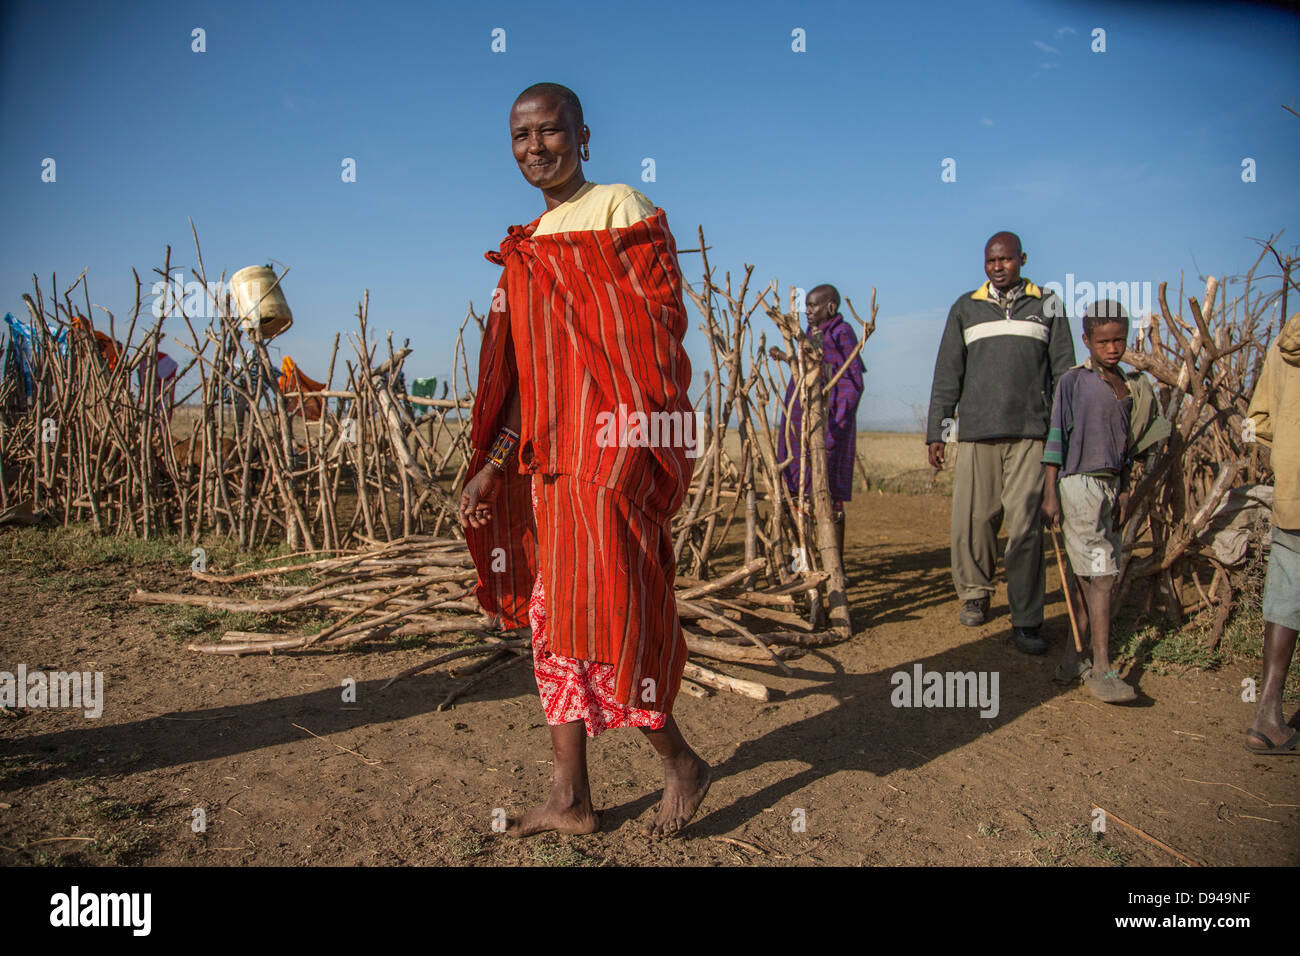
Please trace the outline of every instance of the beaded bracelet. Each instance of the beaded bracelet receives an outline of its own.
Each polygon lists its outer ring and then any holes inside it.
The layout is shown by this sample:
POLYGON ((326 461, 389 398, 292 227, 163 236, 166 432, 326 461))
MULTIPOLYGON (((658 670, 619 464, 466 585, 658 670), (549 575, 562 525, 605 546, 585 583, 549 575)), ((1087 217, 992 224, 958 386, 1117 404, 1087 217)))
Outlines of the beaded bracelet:
POLYGON ((503 427, 494 441, 488 452, 487 462, 501 471, 506 471, 505 464, 519 443, 519 434, 508 428, 503 427))

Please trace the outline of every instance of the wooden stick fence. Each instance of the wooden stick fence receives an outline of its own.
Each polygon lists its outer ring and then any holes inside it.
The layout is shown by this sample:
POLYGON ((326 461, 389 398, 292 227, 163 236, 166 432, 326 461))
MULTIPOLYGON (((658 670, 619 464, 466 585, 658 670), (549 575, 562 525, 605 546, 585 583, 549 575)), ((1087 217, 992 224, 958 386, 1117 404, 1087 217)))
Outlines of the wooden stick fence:
MULTIPOLYGON (((1123 360, 1154 377, 1164 413, 1171 426, 1171 437, 1135 477, 1115 605, 1116 613, 1135 582, 1146 582, 1146 609, 1161 599, 1169 622, 1182 623, 1188 581, 1195 585, 1199 603, 1217 608, 1206 644, 1216 646, 1243 585, 1243 567, 1228 567, 1217 557, 1208 534, 1214 515, 1234 487, 1272 482, 1268 449, 1257 441, 1245 416, 1272 334, 1286 316, 1287 295, 1297 259, 1278 255, 1270 237, 1249 272, 1238 281, 1241 291, 1229 301, 1229 285, 1211 276, 1206 281, 1203 298, 1187 297, 1188 315, 1169 309, 1166 283, 1159 286, 1160 316, 1140 331, 1123 360), (1264 294, 1255 275, 1261 262, 1271 253, 1279 267, 1280 290, 1264 294), (1208 595, 1199 583, 1202 571, 1211 576, 1208 595)), ((1264 511, 1255 529, 1257 546, 1268 517, 1264 511)))
MULTIPOLYGON (((335 335, 325 388, 284 392, 270 384, 271 360, 259 329, 248 326, 225 291, 211 292, 196 235, 194 278, 207 293, 198 309, 188 297, 148 310, 140 282, 116 357, 108 359, 90 331, 92 308, 83 273, 61 296, 45 300, 39 281, 26 301, 34 336, 31 395, 13 375, 0 388, 0 518, 90 521, 100 534, 228 536, 246 549, 281 540, 308 559, 291 570, 311 570, 320 580, 292 591, 273 582, 291 566, 241 577, 194 572, 207 594, 137 594, 132 600, 272 613, 310 608, 343 617, 316 634, 239 634, 195 650, 220 654, 339 648, 388 637, 463 632, 481 635, 493 668, 528 652, 527 642, 496 635, 472 597, 473 573, 456 516, 455 497, 467 476, 472 392, 468 358, 485 321, 471 306, 459 328, 450 376, 438 397, 415 397, 397 386, 412 349, 375 338, 365 294, 340 367, 340 335, 335 335), (156 379, 161 346, 186 353, 179 379, 195 383, 185 395, 160 393, 156 379), (254 584, 281 589, 272 597, 234 594, 254 584), (318 400, 320 420, 309 421, 303 409, 318 400)), ((831 514, 825 439, 827 395, 846 367, 826 369, 820 334, 801 327, 793 288, 783 309, 775 281, 753 294, 751 265, 736 286, 729 272, 717 281, 702 228, 698 242, 703 281, 687 288, 708 344, 695 473, 673 528, 681 614, 692 653, 717 660, 777 667, 811 647, 851 637, 853 627, 831 514), (792 427, 785 394, 803 407, 799 435, 787 434, 810 458, 793 496, 781 474, 792 462, 778 458, 778 431, 792 427), (754 321, 760 309, 781 338, 772 355, 754 321)), ((1169 596, 1211 556, 1198 536, 1231 485, 1268 480, 1267 452, 1245 438, 1244 414, 1269 335, 1259 327, 1269 302, 1253 289, 1253 268, 1241 295, 1227 305, 1226 290, 1210 279, 1203 304, 1190 298, 1191 321, 1170 312, 1162 284, 1160 323, 1142 331, 1125 360, 1155 377, 1175 435, 1140 476, 1132 501, 1119 589, 1152 578, 1169 596)), ((1216 565, 1207 600, 1228 608, 1239 583, 1233 570, 1216 565)), ((875 330, 877 311, 874 289, 867 320, 845 301, 859 328, 859 352, 875 330)), ((710 672, 693 690, 746 685, 710 672)), ((117 341, 118 319, 103 309, 110 341, 117 341)), ((157 274, 170 283, 171 248, 157 274)), ((1181 615, 1181 601, 1169 599, 1171 617, 1181 615)))
MULTIPOLYGON (((147 301, 137 274, 135 302, 124 330, 111 311, 97 310, 116 351, 108 355, 91 330, 93 310, 83 274, 58 300, 46 301, 39 280, 27 301, 34 337, 31 396, 10 376, 0 388, 0 511, 69 524, 89 519, 98 533, 149 536, 175 532, 196 543, 210 535, 229 536, 244 550, 280 541, 305 557, 275 572, 235 576, 193 571, 205 593, 136 593, 133 602, 192 605, 265 614, 310 610, 343 617, 312 634, 230 633, 222 643, 193 649, 219 655, 333 649, 384 638, 455 633, 487 634, 490 624, 471 596, 474 575, 456 516, 455 499, 469 462, 471 320, 482 335, 485 320, 470 307, 458 332, 451 375, 437 398, 410 395, 396 387, 412 349, 377 340, 371 329, 368 292, 357 306, 355 331, 334 340, 324 389, 276 388, 267 343, 236 309, 224 275, 211 286, 195 234, 197 297, 167 295, 163 307, 147 301), (184 354, 185 395, 157 394, 158 356, 163 347, 184 354), (288 569, 312 571, 318 582, 289 591, 274 581, 288 569), (275 589, 274 595, 238 593, 256 585, 275 589), (318 401, 319 420, 308 420, 304 409, 318 401), (66 347, 54 340, 66 328, 66 347)), ((673 534, 680 562, 679 605, 692 654, 729 662, 771 666, 788 673, 787 660, 851 633, 843 575, 833 543, 828 497, 807 488, 813 508, 796 508, 780 475, 776 441, 786 380, 754 337, 752 318, 759 309, 775 320, 798 374, 805 443, 814 456, 813 485, 825 484, 824 406, 820 342, 800 327, 793 299, 784 313, 775 306, 776 282, 749 302, 750 266, 736 296, 729 277, 719 287, 704 252, 704 282, 688 293, 701 313, 709 347, 702 430, 692 438, 702 453, 673 534), (739 537, 743 522, 743 557, 729 541, 739 537), (829 606, 833 631, 821 628, 829 606)), ((693 691, 722 688, 765 698, 766 689, 700 667, 693 691)), ((497 646, 492 640, 492 658, 527 653, 526 643, 497 646)), ((171 248, 157 274, 171 290, 171 248)))

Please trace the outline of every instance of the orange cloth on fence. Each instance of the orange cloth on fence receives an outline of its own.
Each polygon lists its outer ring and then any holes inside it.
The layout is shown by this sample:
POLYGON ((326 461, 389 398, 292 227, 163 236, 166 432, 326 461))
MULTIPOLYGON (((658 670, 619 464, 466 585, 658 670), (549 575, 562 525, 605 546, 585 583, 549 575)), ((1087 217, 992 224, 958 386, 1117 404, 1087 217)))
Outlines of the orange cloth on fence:
POLYGON ((469 474, 477 473, 501 424, 506 399, 517 384, 521 405, 520 470, 542 475, 536 524, 530 515, 528 478, 512 474, 488 528, 467 535, 479 574, 479 603, 514 627, 524 623, 536 567, 540 569, 547 600, 549 649, 556 655, 615 666, 617 699, 627 704, 670 713, 687 655, 674 597, 675 564, 669 525, 684 496, 692 469, 682 436, 693 434, 694 418, 688 395, 692 369, 681 342, 688 324, 674 241, 661 208, 651 216, 627 227, 533 235, 539 221, 511 228, 499 251, 486 256, 505 267, 485 333, 471 439, 475 451, 469 474), (630 436, 626 426, 642 415, 659 429, 649 442, 630 436), (676 440, 659 440, 669 433, 663 422, 674 422, 676 440))
POLYGON ((89 321, 84 316, 74 316, 72 323, 73 328, 81 328, 90 331, 93 335, 100 354, 110 370, 114 369, 122 352, 122 346, 108 335, 93 329, 89 321))
MULTIPOLYGON (((282 361, 281 373, 278 382, 280 391, 285 397, 288 413, 291 415, 299 413, 299 403, 298 392, 305 393, 324 390, 326 386, 306 376, 287 354, 282 361)), ((323 408, 323 397, 315 396, 304 399, 301 403, 306 421, 320 421, 323 408)))

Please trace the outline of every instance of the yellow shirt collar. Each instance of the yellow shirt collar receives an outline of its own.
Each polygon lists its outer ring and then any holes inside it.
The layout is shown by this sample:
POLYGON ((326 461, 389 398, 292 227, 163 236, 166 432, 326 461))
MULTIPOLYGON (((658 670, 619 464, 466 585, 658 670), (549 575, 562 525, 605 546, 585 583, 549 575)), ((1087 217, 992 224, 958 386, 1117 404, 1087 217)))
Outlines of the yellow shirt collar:
MULTIPOLYGON (((972 300, 986 301, 990 299, 991 281, 987 280, 984 284, 972 294, 972 300)), ((1025 278, 1023 293, 1032 297, 1042 299, 1042 294, 1041 289, 1025 278)))

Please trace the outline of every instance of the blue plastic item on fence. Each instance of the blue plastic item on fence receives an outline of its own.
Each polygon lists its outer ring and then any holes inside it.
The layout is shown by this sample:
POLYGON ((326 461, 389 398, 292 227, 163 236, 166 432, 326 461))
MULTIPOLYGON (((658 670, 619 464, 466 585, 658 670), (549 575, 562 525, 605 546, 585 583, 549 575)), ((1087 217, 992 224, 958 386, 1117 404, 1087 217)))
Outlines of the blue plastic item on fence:
MULTIPOLYGON (((8 368, 8 359, 11 354, 19 374, 23 376, 25 397, 30 399, 34 390, 33 367, 35 357, 39 354, 40 340, 35 338, 30 327, 10 313, 6 313, 4 319, 10 330, 9 340, 6 346, 6 360, 3 365, 8 368)), ((67 348, 67 327, 50 329, 47 325, 47 332, 61 353, 66 354, 67 348)))

